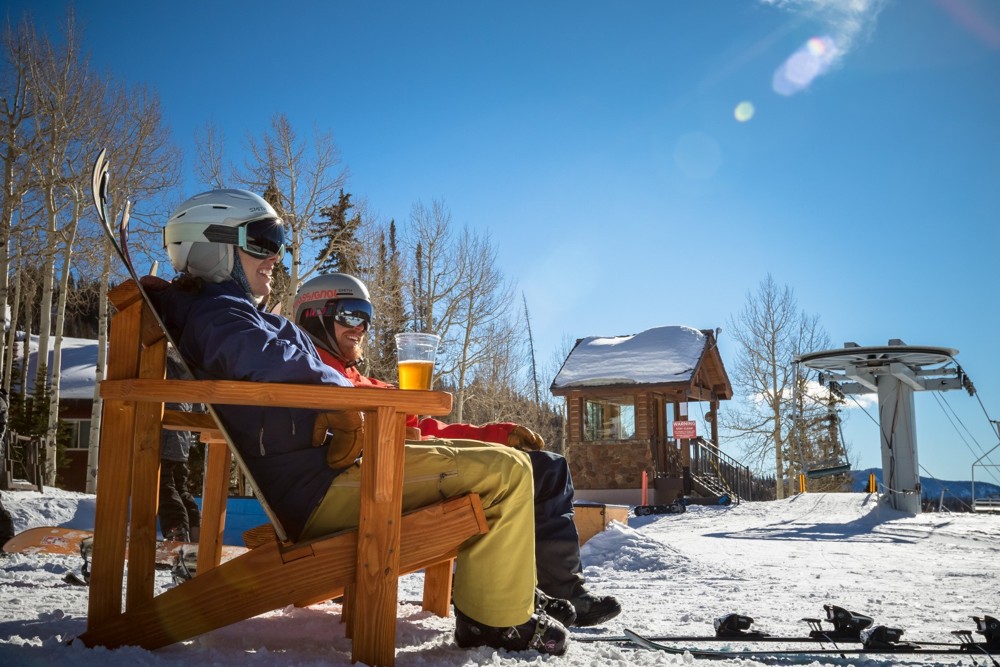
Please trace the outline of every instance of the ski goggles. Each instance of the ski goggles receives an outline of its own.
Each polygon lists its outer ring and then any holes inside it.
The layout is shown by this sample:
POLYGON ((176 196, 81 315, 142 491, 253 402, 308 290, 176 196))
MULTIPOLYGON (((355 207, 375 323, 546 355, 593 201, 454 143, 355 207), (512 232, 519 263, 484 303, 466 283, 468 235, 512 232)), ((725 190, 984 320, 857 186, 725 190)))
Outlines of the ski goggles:
POLYGON ((321 311, 324 317, 332 318, 337 323, 348 328, 353 328, 364 325, 366 331, 370 326, 373 315, 373 308, 370 302, 362 299, 337 299, 328 301, 321 311))
POLYGON ((285 249, 285 240, 283 226, 279 220, 271 219, 263 219, 250 222, 239 227, 238 247, 251 256, 260 259, 266 259, 277 256, 277 262, 282 260, 285 249))

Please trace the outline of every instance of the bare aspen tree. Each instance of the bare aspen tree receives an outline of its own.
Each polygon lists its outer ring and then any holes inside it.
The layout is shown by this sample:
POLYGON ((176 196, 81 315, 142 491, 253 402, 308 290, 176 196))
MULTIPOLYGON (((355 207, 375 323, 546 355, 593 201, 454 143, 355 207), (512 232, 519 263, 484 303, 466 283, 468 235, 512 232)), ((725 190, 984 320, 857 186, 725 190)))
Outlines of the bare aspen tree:
POLYGON ((21 272, 14 272, 15 280, 12 298, 8 302, 10 306, 10 326, 5 336, 4 346, 7 352, 5 355, 3 365, 4 389, 9 392, 13 381, 12 375, 17 335, 17 324, 20 312, 21 286, 21 272))
MULTIPOLYGON (((154 257, 153 249, 160 250, 162 221, 168 215, 165 203, 160 198, 177 183, 181 155, 169 139, 158 96, 144 87, 113 86, 106 101, 105 120, 110 121, 102 127, 98 144, 107 148, 111 171, 109 212, 114 220, 120 219, 127 200, 132 202, 130 242, 134 246, 137 241, 144 252, 154 257)), ((123 267, 118 265, 117 256, 96 219, 91 218, 92 224, 83 231, 94 240, 84 247, 100 249, 99 253, 85 258, 99 282, 98 356, 95 370, 96 380, 91 416, 86 487, 87 492, 96 492, 98 469, 102 401, 99 395, 99 383, 104 377, 106 366, 106 348, 109 319, 108 291, 114 281, 124 276, 123 267)), ((85 173, 89 185, 89 169, 85 173)), ((84 198, 90 197, 87 188, 84 198)))
POLYGON ((104 89, 90 75, 87 64, 80 52, 74 18, 70 11, 63 37, 64 43, 58 44, 48 37, 39 40, 29 61, 30 92, 35 110, 35 130, 39 148, 29 159, 37 185, 42 213, 42 232, 47 240, 47 251, 42 257, 42 276, 36 392, 51 377, 49 417, 45 438, 45 480, 52 486, 56 480, 56 439, 58 427, 59 382, 61 363, 62 319, 64 315, 65 289, 77 229, 82 213, 83 173, 89 160, 88 147, 101 106, 104 89), (53 307, 58 282, 59 302, 53 307), (51 368, 46 367, 51 350, 51 368))
MULTIPOLYGON (((551 426, 556 433, 553 439, 546 438, 546 442, 551 443, 550 448, 557 452, 566 454, 565 432, 567 419, 566 408, 566 401, 564 397, 555 397, 549 392, 545 403, 551 411, 558 415, 551 426)), ((578 341, 570 336, 564 333, 557 348, 553 350, 547 362, 543 368, 543 385, 550 388, 563 365, 578 341)))
POLYGON ((406 248, 414 263, 408 287, 412 314, 416 330, 440 335, 446 348, 450 343, 447 337, 450 328, 455 320, 458 301, 455 296, 462 281, 463 264, 454 255, 453 235, 451 227, 451 215, 442 201, 434 200, 430 210, 420 202, 415 203, 411 210, 406 237, 406 248))
MULTIPOLYGON (((3 146, 0 156, 3 169, 3 200, 0 212, 0 308, 18 302, 9 298, 9 283, 11 271, 11 238, 15 213, 19 208, 28 186, 27 156, 32 152, 35 136, 32 130, 33 112, 28 91, 29 67, 29 51, 36 43, 33 26, 25 18, 14 29, 9 23, 5 24, 2 35, 3 65, 0 71, 0 142, 3 146)), ((10 379, 8 345, 0 346, 0 367, 7 369, 3 376, 3 389, 10 390, 10 379)), ((11 331, 15 329, 12 318, 11 331)))
MULTIPOLYGON (((172 185, 176 179, 176 151, 168 155, 170 169, 150 159, 165 137, 157 99, 143 89, 127 90, 95 75, 80 48, 79 35, 72 9, 58 38, 37 34, 27 18, 16 33, 5 32, 5 58, 11 62, 2 79, 7 163, 4 204, 4 218, 0 234, 16 233, 16 244, 4 243, 3 261, 10 267, 7 247, 20 248, 18 276, 31 275, 22 291, 24 331, 29 334, 38 313, 38 362, 32 407, 45 425, 45 484, 55 484, 63 335, 66 326, 68 302, 75 280, 100 281, 100 294, 104 298, 112 276, 111 252, 96 222, 91 203, 91 167, 100 147, 107 147, 117 173, 112 182, 112 198, 119 213, 127 195, 138 199, 172 185)), ((100 335, 98 380, 102 378, 104 333, 106 328, 106 306, 98 330, 100 335)), ((96 448, 101 401, 96 400, 92 442, 96 448)), ((27 363, 21 364, 20 392, 26 392, 27 363)), ((11 364, 4 360, 5 381, 11 382, 11 364)), ((144 237, 139 223, 132 238, 137 243, 144 237)), ((143 209, 137 205, 134 219, 142 223, 143 209)))
POLYGON ((247 146, 249 153, 242 168, 234 175, 235 181, 257 193, 272 192, 277 200, 272 202, 285 223, 288 234, 289 270, 290 291, 281 298, 282 312, 291 312, 296 290, 301 283, 314 275, 332 249, 315 260, 307 259, 311 240, 317 236, 321 220, 321 210, 336 203, 338 193, 346 182, 347 172, 341 166, 340 152, 331 133, 314 130, 311 142, 300 141, 286 114, 277 114, 272 119, 270 128, 259 139, 248 135, 247 146))
POLYGON ((509 351, 502 348, 504 343, 515 338, 513 325, 509 320, 513 297, 512 290, 497 266, 496 253, 488 235, 480 237, 473 234, 465 227, 460 237, 454 255, 461 266, 459 272, 460 279, 453 297, 456 303, 454 323, 452 329, 455 343, 453 352, 455 396, 454 414, 456 421, 463 422, 464 406, 469 390, 469 381, 481 364, 489 365, 499 356, 509 357, 509 351))
POLYGON ((224 135, 213 120, 206 123, 202 132, 195 133, 195 144, 197 155, 195 163, 195 170, 201 182, 205 184, 209 189, 221 189, 226 188, 226 171, 223 160, 224 135))
POLYGON ((785 497, 785 478, 790 469, 786 458, 789 453, 788 436, 793 424, 794 410, 792 385, 794 381, 793 359, 805 345, 822 347, 826 337, 816 317, 809 317, 799 311, 791 288, 778 286, 769 273, 752 294, 748 292, 744 308, 738 316, 731 318, 730 325, 739 350, 732 378, 734 385, 746 398, 742 406, 727 410, 721 417, 720 423, 738 439, 747 457, 755 461, 758 471, 766 470, 771 459, 774 463, 777 499, 785 497))
POLYGON ((486 354, 480 355, 470 373, 462 392, 465 397, 462 417, 453 412, 454 420, 459 422, 484 423, 504 421, 513 421, 534 428, 534 409, 530 398, 523 390, 525 386, 524 362, 525 340, 513 334, 511 321, 499 320, 484 328, 481 333, 495 337, 486 354))
POLYGON ((541 405, 540 391, 536 361, 535 352, 534 340, 531 326, 531 322, 526 295, 522 291, 522 298, 525 322, 529 348, 531 376, 530 374, 531 386, 531 390, 533 394, 536 405, 541 405))
MULTIPOLYGON (((847 459, 847 450, 840 433, 840 416, 837 408, 844 402, 842 398, 816 382, 809 382, 809 372, 800 365, 797 369, 797 376, 792 378, 796 385, 789 427, 789 468, 798 466, 803 474, 814 467, 831 466, 847 459)), ((799 321, 799 332, 795 356, 829 348, 829 339, 818 323, 818 318, 803 315, 799 321)), ((808 481, 810 491, 848 491, 847 475, 833 475, 808 481)))

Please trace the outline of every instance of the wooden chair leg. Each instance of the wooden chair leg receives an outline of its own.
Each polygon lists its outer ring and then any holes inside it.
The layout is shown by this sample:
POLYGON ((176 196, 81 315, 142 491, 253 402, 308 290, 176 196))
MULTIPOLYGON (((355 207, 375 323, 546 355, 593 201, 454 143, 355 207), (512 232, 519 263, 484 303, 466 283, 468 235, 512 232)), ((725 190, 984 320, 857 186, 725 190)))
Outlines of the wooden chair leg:
POLYGON ((207 456, 208 460, 203 495, 203 506, 198 555, 197 573, 201 574, 219 565, 221 558, 230 466, 233 457, 225 442, 212 441, 207 444, 207 456))
POLYGON ((450 614, 454 559, 449 559, 425 568, 425 576, 422 604, 423 609, 445 618, 450 614))
POLYGON ((342 598, 342 615, 341 622, 345 624, 345 635, 348 639, 353 637, 354 616, 355 608, 354 602, 356 598, 354 585, 345 586, 342 598))

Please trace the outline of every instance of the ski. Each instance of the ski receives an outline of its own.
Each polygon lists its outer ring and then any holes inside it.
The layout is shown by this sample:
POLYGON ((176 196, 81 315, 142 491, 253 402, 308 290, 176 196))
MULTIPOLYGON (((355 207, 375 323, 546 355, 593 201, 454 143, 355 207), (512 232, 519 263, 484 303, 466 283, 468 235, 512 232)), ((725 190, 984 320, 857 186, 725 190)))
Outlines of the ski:
MULTIPOLYGON (((903 630, 884 626, 870 627, 874 621, 871 617, 851 611, 837 605, 825 604, 826 620, 834 626, 826 630, 819 619, 804 618, 810 629, 809 635, 789 636, 775 636, 761 630, 751 629, 755 619, 745 615, 730 612, 714 620, 716 635, 684 635, 642 636, 630 630, 623 636, 575 636, 574 640, 585 642, 623 642, 636 643, 637 635, 644 642, 694 643, 698 645, 722 642, 745 645, 771 643, 797 644, 802 643, 831 644, 834 648, 828 651, 836 654, 838 643, 862 645, 860 650, 892 652, 907 651, 913 648, 925 650, 929 647, 990 654, 1000 651, 1000 621, 990 616, 972 617, 976 624, 976 632, 984 636, 985 642, 977 642, 970 630, 952 631, 958 642, 901 642, 903 630)), ((678 653, 686 650, 679 647, 668 647, 678 653)), ((774 650, 760 648, 760 652, 774 653, 774 650)), ((795 649, 800 652, 815 652, 811 649, 795 649)), ((744 647, 740 652, 749 652, 744 647)))
POLYGON ((845 657, 849 655, 977 655, 990 657, 996 649, 983 643, 977 643, 927 647, 911 643, 905 643, 881 647, 841 648, 755 649, 709 649, 697 647, 669 646, 646 637, 626 628, 623 632, 630 642, 643 649, 655 650, 674 655, 690 654, 693 658, 700 659, 762 658, 783 657, 834 655, 845 657))
MULTIPOLYGON (((751 628, 754 622, 752 617, 736 613, 725 614, 714 621, 715 635, 659 636, 646 638, 657 641, 684 642, 714 642, 738 640, 757 642, 784 643, 794 643, 823 642, 834 643, 839 641, 852 642, 862 642, 861 633, 873 623, 872 617, 850 611, 837 605, 827 604, 823 606, 827 616, 826 620, 834 626, 829 629, 823 628, 821 619, 807 618, 802 619, 810 628, 809 634, 793 636, 774 636, 769 633, 751 628)), ((582 641, 629 641, 627 636, 584 639, 582 641)))
POLYGON ((137 283, 144 299, 153 308, 142 286, 139 281, 139 277, 132 262, 128 248, 128 228, 130 217, 131 200, 126 200, 119 224, 117 237, 111 223, 111 219, 108 209, 108 189, 110 178, 110 164, 106 156, 106 149, 102 149, 95 162, 92 173, 92 192, 95 206, 107 237, 125 266, 131 278, 137 283))
MULTIPOLYGON (((741 641, 751 643, 833 643, 833 640, 826 639, 809 636, 775 636, 764 634, 755 635, 751 634, 737 637, 727 637, 715 635, 664 635, 646 636, 645 639, 660 642, 675 642, 716 643, 727 642, 732 643, 741 641)), ((574 634, 572 637, 574 641, 589 643, 605 642, 610 643, 624 643, 632 641, 630 637, 623 635, 609 635, 605 636, 593 635, 580 635, 574 634)))
POLYGON ((131 276, 135 279, 135 272, 117 239, 114 231, 111 226, 108 203, 109 170, 110 164, 106 158, 106 149, 102 149, 95 162, 92 173, 92 194, 95 206, 106 235, 121 260, 128 270, 131 276))

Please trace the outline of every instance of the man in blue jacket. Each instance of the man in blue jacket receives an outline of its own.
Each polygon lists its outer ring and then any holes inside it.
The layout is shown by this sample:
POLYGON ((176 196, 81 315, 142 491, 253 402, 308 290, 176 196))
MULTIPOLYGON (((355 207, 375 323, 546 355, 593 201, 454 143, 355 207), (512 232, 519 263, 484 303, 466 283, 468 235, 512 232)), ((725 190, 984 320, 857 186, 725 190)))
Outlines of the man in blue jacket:
MULTIPOLYGON (((219 190, 198 194, 182 204, 167 221, 163 237, 173 266, 180 274, 167 289, 153 291, 158 309, 181 354, 197 379, 236 380, 353 386, 343 375, 322 362, 311 340, 287 318, 264 312, 259 305, 270 294, 273 269, 285 250, 282 223, 274 209, 259 196, 242 190, 219 190)), ((453 445, 443 439, 432 446, 405 446, 403 511, 468 492, 480 494, 490 531, 467 541, 458 553, 453 594, 456 613, 456 642, 463 647, 485 646, 562 655, 569 635, 561 623, 534 609, 534 518, 531 465, 527 455, 510 447, 453 445)), ((350 480, 357 452, 359 422, 357 413, 323 413, 309 409, 220 405, 215 408, 265 498, 292 538, 314 537, 357 524, 358 489, 350 480), (344 461, 335 468, 327 463, 344 461)))

